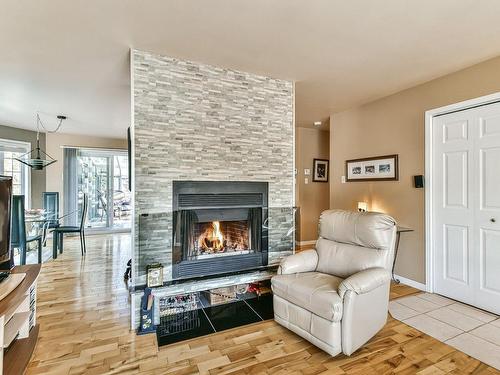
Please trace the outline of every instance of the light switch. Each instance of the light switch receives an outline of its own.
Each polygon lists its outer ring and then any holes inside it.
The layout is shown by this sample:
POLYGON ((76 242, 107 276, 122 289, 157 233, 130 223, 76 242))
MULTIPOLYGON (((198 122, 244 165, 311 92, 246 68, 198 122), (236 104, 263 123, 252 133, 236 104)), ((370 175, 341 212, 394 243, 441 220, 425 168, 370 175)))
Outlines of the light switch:
POLYGON ((304 175, 307 175, 305 176, 310 175, 310 169, 304 169, 304 175))
POLYGON ((347 177, 343 176, 341 178, 341 183, 346 183, 346 178, 347 177))
POLYGON ((309 179, 306 177, 304 181, 306 185, 307 184, 309 183, 309 179))

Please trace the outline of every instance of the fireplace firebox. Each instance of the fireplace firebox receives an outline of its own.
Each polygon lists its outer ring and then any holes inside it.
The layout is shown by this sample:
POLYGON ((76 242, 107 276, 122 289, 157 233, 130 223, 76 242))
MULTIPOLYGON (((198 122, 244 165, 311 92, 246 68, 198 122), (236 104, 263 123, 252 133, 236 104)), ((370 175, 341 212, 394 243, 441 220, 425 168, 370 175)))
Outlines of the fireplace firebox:
POLYGON ((268 182, 245 182, 173 181, 173 188, 173 250, 172 275, 174 279, 183 279, 203 276, 218 275, 257 268, 268 265, 268 234, 266 225, 268 212, 268 182))

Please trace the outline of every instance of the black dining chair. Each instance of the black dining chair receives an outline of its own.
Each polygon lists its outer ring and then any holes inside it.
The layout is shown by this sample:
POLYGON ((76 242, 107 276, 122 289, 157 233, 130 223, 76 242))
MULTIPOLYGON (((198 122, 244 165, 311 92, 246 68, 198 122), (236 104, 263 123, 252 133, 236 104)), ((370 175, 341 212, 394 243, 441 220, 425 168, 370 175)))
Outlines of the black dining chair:
POLYGON ((42 194, 43 208, 48 219, 43 226, 43 232, 42 237, 43 245, 45 247, 48 236, 50 229, 54 229, 60 225, 59 220, 59 192, 43 192, 42 194))
POLYGON ((38 263, 42 263, 42 235, 28 236, 26 234, 25 209, 25 204, 24 206, 25 199, 24 195, 13 195, 12 217, 11 240, 11 246, 14 248, 18 248, 20 253, 20 264, 25 266, 26 262, 27 244, 31 242, 37 241, 38 251, 38 263))
POLYGON ((60 253, 64 252, 63 251, 63 237, 65 233, 79 233, 80 239, 82 257, 86 252, 85 235, 84 231, 88 205, 88 198, 85 193, 83 197, 83 202, 82 213, 79 226, 59 226, 53 229, 53 259, 57 259, 57 250, 59 249, 60 253))
POLYGON ((59 222, 58 218, 59 214, 59 192, 42 192, 43 204, 43 208, 46 214, 50 218, 47 222, 48 224, 48 228, 51 229, 55 228, 59 226, 59 222))

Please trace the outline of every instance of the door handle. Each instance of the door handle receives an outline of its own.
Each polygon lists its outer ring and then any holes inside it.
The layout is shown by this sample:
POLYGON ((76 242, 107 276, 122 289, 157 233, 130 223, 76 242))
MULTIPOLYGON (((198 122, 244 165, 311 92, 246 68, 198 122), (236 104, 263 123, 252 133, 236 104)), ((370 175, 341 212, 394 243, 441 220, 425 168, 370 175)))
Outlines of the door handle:
POLYGON ((495 223, 496 221, 496 219, 495 218, 491 218, 490 221, 490 222, 495 223))

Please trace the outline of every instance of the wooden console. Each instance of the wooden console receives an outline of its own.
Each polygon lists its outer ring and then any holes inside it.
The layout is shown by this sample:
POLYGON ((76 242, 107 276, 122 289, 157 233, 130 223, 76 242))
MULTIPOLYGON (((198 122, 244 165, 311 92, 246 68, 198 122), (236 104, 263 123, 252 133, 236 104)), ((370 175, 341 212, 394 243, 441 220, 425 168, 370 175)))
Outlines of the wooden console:
POLYGON ((0 344, 2 348, 0 351, 0 375, 18 375, 23 374, 29 362, 37 341, 39 328, 36 322, 36 294, 37 280, 40 272, 41 266, 38 264, 34 265, 17 266, 10 272, 13 274, 18 274, 22 273, 26 274, 21 283, 12 291, 0 301, 0 344))

